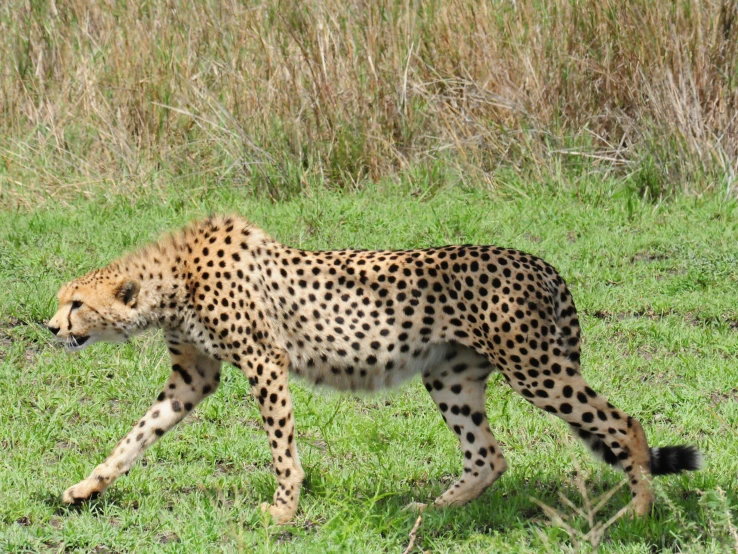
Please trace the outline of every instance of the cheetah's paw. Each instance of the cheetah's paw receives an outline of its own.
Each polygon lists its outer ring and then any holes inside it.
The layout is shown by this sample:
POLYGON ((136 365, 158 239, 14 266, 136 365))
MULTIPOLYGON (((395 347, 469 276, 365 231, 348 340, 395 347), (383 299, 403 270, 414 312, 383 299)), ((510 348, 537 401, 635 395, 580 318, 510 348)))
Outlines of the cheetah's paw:
POLYGON ((277 524, 284 524, 288 522, 292 519, 295 514, 296 510, 291 510, 285 507, 279 507, 265 502, 260 505, 261 512, 267 512, 270 514, 277 524))
POLYGON ((62 502, 66 504, 78 504, 84 501, 95 498, 103 493, 105 489, 104 485, 100 480, 94 479, 87 479, 69 488, 63 493, 62 502))

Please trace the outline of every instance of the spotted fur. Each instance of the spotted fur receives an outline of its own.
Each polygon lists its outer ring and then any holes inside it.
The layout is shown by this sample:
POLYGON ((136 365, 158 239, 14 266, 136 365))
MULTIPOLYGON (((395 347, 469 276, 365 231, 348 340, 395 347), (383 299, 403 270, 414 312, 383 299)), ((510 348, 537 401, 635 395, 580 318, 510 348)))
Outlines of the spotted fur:
POLYGON ((278 485, 271 505, 263 506, 281 523, 295 516, 303 473, 296 448, 294 419, 288 386, 289 371, 313 383, 345 390, 373 390, 394 386, 418 372, 446 423, 459 440, 464 461, 462 477, 435 501, 435 506, 460 505, 477 497, 506 471, 507 464, 489 425, 485 409, 486 380, 492 371, 499 371, 510 385, 534 405, 563 419, 593 450, 609 462, 620 466, 628 476, 637 514, 648 513, 653 500, 646 474, 697 468, 698 452, 689 446, 650 450, 639 422, 613 406, 585 383, 580 371, 580 326, 571 294, 559 274, 543 260, 512 249, 467 245, 403 251, 305 251, 284 246, 239 217, 213 217, 65 285, 58 294, 59 308, 48 327, 74 351, 99 341, 122 341, 151 327, 163 328, 173 369, 156 402, 89 477, 64 493, 64 502, 76 502, 105 491, 151 445, 219 387, 221 362, 231 363, 246 374, 258 403, 271 448, 278 485))

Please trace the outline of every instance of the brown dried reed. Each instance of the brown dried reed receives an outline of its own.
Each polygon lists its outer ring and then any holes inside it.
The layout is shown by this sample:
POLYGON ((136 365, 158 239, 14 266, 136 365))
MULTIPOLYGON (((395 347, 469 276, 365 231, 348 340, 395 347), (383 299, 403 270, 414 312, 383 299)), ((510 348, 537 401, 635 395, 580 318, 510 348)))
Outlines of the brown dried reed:
POLYGON ((46 198, 60 199, 106 188, 129 194, 179 184, 246 186, 278 196, 320 185, 354 189, 369 182, 415 180, 433 185, 451 181, 494 189, 538 186, 553 179, 572 184, 582 175, 631 179, 644 195, 733 190, 738 162, 738 0, 625 0, 444 0, 347 0, 263 1, 211 0, 146 2, 61 0, 12 0, 0 9, 0 203, 32 204, 46 198))

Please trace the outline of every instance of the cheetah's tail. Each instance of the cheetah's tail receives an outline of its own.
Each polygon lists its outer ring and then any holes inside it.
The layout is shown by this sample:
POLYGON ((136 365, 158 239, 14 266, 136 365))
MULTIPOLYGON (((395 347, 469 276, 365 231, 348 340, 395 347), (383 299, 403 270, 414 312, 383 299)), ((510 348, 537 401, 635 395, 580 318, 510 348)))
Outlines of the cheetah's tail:
POLYGON ((675 474, 684 471, 693 471, 702 468, 702 455, 694 446, 680 445, 678 446, 654 447, 650 448, 650 471, 652 475, 658 475, 675 474))
MULTIPOLYGON (((677 446, 655 447, 649 448, 650 460, 650 473, 655 476, 660 475, 675 474, 685 471, 692 471, 700 469, 703 461, 700 453, 694 446, 681 445, 677 446)), ((584 430, 572 427, 574 434, 580 437, 596 457, 613 466, 619 466, 619 459, 606 444, 595 435, 584 430)))

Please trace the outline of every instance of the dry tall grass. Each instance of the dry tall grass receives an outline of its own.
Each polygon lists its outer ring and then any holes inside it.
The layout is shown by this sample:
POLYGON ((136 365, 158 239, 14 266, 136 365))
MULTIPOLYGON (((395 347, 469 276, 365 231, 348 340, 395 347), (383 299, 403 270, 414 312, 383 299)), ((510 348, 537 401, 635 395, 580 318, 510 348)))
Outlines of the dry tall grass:
POLYGON ((480 0, 325 0, 244 2, 237 0, 169 0, 160 2, 9 0, 0 9, 0 202, 18 201, 21 189, 47 199, 106 186, 129 192, 174 182, 245 184, 275 194, 303 189, 321 181, 336 187, 359 187, 368 181, 401 176, 433 182, 452 175, 472 185, 498 187, 518 176, 539 181, 591 171, 633 176, 647 194, 733 188, 738 165, 738 0, 627 0, 518 0, 491 2, 480 0))

